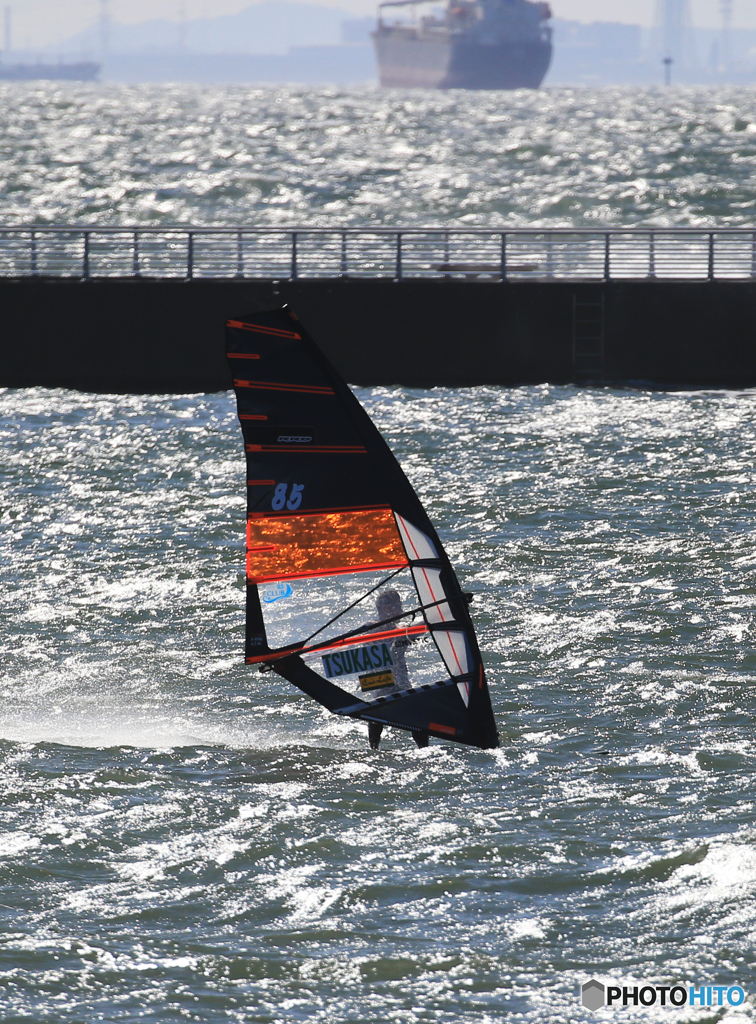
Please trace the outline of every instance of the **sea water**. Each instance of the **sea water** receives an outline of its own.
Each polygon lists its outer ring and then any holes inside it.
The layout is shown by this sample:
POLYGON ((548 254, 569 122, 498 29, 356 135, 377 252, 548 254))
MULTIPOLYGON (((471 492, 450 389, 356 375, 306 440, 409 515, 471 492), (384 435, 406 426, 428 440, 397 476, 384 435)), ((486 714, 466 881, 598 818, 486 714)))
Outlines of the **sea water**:
MULTIPOLYGON (((481 1024, 510 1019, 547 1024, 598 1019, 579 1004, 579 984, 591 977, 623 984, 740 984, 749 994, 742 1008, 724 1008, 728 1024, 754 1019, 756 904, 754 607, 756 603, 756 392, 664 393, 547 387, 357 391, 423 498, 468 591, 489 673, 502 747, 486 753, 437 741, 418 751, 405 734, 388 729, 379 753, 369 751, 364 726, 337 720, 274 675, 243 666, 244 463, 231 395, 113 396, 37 390, 0 392, 0 597, 3 613, 0 719, 0 1008, 4 1020, 27 1024, 375 1022, 481 1024)), ((80 86, 51 84, 3 86, 1 216, 5 223, 434 224, 751 223, 756 145, 756 90, 549 90, 537 93, 381 93, 371 90, 80 86)), ((723 1011, 629 1007, 626 1020, 714 1021, 723 1011)))
MULTIPOLYGON (((418 751, 405 733, 388 730, 379 753, 368 750, 365 727, 330 715, 273 674, 262 675, 243 665, 244 462, 232 396, 94 396, 62 391, 6 391, 0 395, 3 655, 1 690, 0 978, 7 1021, 408 1022, 574 1021, 591 1019, 578 1005, 578 984, 592 976, 631 984, 711 983, 753 988, 756 875, 754 768, 756 549, 756 393, 665 394, 543 386, 514 389, 358 389, 358 396, 392 445, 433 519, 468 590, 489 674, 502 747, 484 752, 437 741, 418 751)), ((711 1012, 629 1008, 627 1020, 712 1020, 711 1012)), ((751 998, 726 1020, 753 1019, 751 998)))
POLYGON ((363 89, 78 85, 69 82, 0 85, 0 219, 5 223, 308 225, 597 225, 751 224, 753 216, 756 155, 756 91, 755 87, 562 89, 512 92, 409 92, 363 89))

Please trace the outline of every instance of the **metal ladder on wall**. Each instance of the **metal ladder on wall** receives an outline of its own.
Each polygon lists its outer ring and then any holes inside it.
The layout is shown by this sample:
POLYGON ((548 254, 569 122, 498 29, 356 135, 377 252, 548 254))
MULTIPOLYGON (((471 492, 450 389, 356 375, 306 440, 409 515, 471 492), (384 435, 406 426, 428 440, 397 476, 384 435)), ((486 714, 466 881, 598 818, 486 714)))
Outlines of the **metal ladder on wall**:
POLYGON ((576 293, 573 294, 573 312, 572 319, 573 335, 572 355, 573 383, 581 385, 602 385, 604 377, 604 324, 605 318, 603 289, 592 296, 580 296, 576 293))

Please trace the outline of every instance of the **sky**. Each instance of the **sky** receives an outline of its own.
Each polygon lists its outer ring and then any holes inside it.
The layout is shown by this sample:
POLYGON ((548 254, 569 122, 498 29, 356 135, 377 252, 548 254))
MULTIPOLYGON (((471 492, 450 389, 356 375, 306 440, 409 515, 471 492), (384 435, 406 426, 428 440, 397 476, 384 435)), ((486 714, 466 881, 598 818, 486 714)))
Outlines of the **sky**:
MULTIPOLYGON (((26 49, 53 45, 92 24, 99 16, 101 0, 0 0, 0 6, 12 8, 13 47, 26 49)), ((234 13, 250 5, 251 0, 107 0, 112 18, 123 23, 132 23, 157 17, 178 19, 182 5, 188 18, 193 18, 234 13)), ((555 16, 589 22, 596 20, 653 24, 656 0, 550 0, 555 16)), ((694 23, 700 26, 720 26, 719 0, 690 0, 694 23)), ((377 0, 311 0, 321 5, 345 9, 357 16, 371 15, 375 10, 377 0)), ((733 26, 756 28, 756 0, 734 0, 733 26)))

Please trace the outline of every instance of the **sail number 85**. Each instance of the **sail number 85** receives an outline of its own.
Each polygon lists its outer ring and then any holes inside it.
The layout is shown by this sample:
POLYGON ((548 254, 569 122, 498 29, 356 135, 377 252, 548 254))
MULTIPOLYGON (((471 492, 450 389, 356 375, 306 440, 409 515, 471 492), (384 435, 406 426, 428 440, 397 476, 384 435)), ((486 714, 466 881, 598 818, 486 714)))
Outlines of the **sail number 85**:
POLYGON ((290 491, 288 483, 278 483, 275 488, 271 505, 274 511, 282 510, 285 507, 293 511, 299 508, 301 504, 303 496, 304 485, 300 484, 291 484, 290 491))

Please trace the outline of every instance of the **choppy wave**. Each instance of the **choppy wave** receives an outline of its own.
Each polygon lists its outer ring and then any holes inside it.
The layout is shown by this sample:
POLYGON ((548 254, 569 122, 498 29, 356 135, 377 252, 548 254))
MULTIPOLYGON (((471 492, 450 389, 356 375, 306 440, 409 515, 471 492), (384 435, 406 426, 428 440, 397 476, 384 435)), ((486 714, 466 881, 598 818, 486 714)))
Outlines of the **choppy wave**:
POLYGON ((5 223, 168 223, 272 225, 390 224, 589 226, 595 223, 677 225, 752 223, 756 151, 756 90, 752 87, 645 89, 636 88, 568 89, 492 93, 193 86, 133 86, 19 83, 0 86, 0 146, 2 173, 0 216, 5 223))
MULTIPOLYGON (((435 742, 423 752, 395 733, 375 755, 357 724, 338 721, 270 675, 251 675, 242 663, 243 458, 230 396, 90 396, 41 390, 0 392, 0 582, 5 644, 0 679, 0 801, 3 807, 0 971, 5 1019, 44 1021, 361 1022, 484 1024, 511 1018, 541 1024, 593 1020, 578 1004, 578 984, 589 978, 753 985, 756 878, 753 783, 756 662, 753 646, 756 394, 662 394, 547 387, 418 391, 384 388, 358 391, 423 497, 471 591, 504 745, 484 753, 435 742)), ((629 1007, 630 1021, 657 1021, 662 1010, 629 1007)), ((753 1019, 753 996, 727 1019, 753 1019)))

